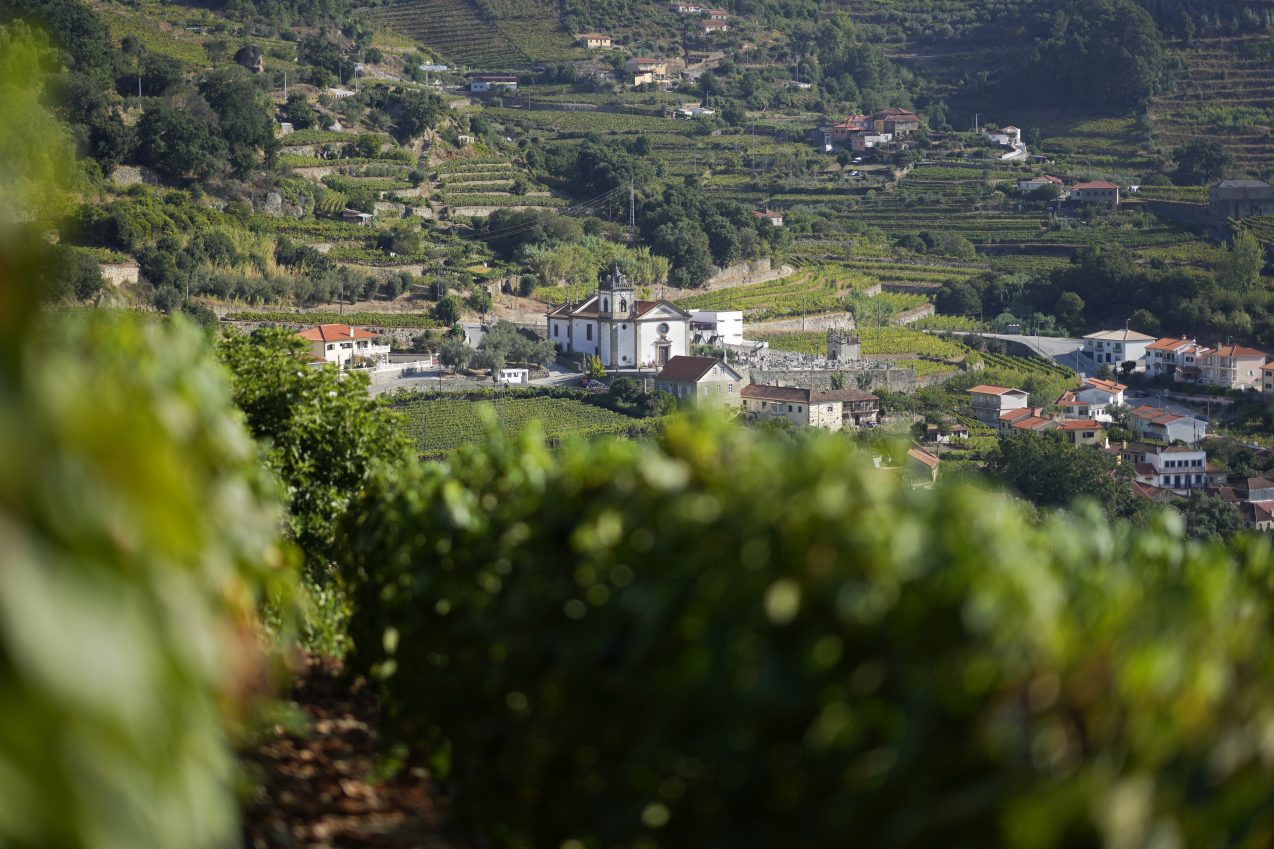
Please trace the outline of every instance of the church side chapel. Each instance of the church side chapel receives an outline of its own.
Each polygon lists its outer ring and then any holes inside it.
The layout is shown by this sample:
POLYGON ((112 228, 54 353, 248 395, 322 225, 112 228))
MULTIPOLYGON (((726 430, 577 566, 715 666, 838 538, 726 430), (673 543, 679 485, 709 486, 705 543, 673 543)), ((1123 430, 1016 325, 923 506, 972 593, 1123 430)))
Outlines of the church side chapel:
POLYGON ((672 357, 689 353, 690 314, 666 300, 636 300, 633 284, 616 266, 600 278, 597 294, 578 305, 564 304, 547 312, 548 339, 556 344, 562 352, 599 356, 606 369, 626 369, 642 367, 663 367, 672 357))

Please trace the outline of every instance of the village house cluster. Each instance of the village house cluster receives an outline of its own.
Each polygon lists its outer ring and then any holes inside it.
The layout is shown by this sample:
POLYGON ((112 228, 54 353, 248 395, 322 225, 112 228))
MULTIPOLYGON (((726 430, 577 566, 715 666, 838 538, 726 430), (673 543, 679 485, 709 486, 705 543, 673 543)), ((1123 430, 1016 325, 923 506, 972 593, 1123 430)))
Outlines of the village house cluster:
POLYGON ((1274 364, 1267 364, 1268 355, 1260 350, 1240 345, 1216 343, 1215 347, 1202 346, 1196 339, 1171 337, 1159 338, 1128 329, 1092 332, 1083 338, 1082 353, 1096 364, 1127 372, 1146 373, 1154 377, 1171 377, 1175 382, 1200 384, 1241 390, 1274 391, 1274 381, 1266 381, 1274 370, 1274 364))
POLYGON ((861 153, 875 148, 889 145, 919 130, 922 120, 914 113, 898 107, 892 107, 867 115, 853 115, 833 124, 819 127, 814 132, 814 140, 825 153, 843 149, 861 153))

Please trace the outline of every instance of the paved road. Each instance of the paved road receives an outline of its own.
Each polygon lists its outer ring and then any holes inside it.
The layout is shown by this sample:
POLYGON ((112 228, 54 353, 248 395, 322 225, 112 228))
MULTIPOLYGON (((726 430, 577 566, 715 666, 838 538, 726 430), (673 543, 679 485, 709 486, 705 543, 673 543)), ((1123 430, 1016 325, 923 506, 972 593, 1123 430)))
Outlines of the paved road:
POLYGON ((1052 359, 1062 366, 1089 374, 1096 374, 1099 366, 1081 352, 1083 340, 1074 338, 984 333, 982 336, 1022 343, 1041 356, 1052 359))

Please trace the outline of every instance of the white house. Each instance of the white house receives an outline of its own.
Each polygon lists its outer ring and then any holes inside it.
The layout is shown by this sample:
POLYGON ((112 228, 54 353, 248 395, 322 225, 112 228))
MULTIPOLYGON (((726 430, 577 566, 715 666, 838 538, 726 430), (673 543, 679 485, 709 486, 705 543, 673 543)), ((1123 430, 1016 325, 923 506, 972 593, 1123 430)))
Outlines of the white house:
POLYGON ((1117 369, 1127 360, 1136 363, 1136 371, 1145 371, 1147 362, 1147 346, 1155 341, 1155 337, 1126 329, 1091 333, 1083 337, 1083 352, 1099 364, 1107 364, 1117 369))
POLYGON ((1137 482, 1178 492, 1207 487, 1209 483, 1209 472, 1205 450, 1182 445, 1155 446, 1138 444, 1130 447, 1136 450, 1134 470, 1137 482))
POLYGON ((1062 408, 1064 418, 1070 420, 1082 420, 1091 419, 1101 422, 1112 421, 1107 409, 1111 405, 1122 405, 1125 399, 1124 392, 1127 388, 1125 385, 1096 378, 1086 378, 1080 388, 1066 391, 1056 403, 1062 408))
POLYGON ((345 366, 356 358, 370 360, 382 360, 387 358, 391 347, 387 345, 373 345, 372 341, 377 335, 369 331, 342 324, 323 324, 297 333, 298 336, 309 344, 312 359, 316 362, 327 362, 345 366))
POLYGON ((1023 390, 987 385, 977 385, 968 390, 971 400, 974 415, 978 420, 991 427, 998 429, 1001 415, 1012 411, 1026 408, 1029 400, 1029 394, 1023 390))
POLYGON ((675 356, 656 375, 655 384, 659 390, 670 393, 684 406, 725 408, 737 407, 740 403, 740 388, 746 384, 746 378, 722 360, 713 357, 675 356))
POLYGON ((693 344, 745 345, 743 335, 743 311, 726 311, 692 310, 690 314, 690 325, 693 344))
POLYGON ((1198 381, 1202 375, 1200 358, 1211 349, 1200 345, 1194 339, 1165 337, 1147 345, 1147 372, 1153 376, 1171 376, 1176 380, 1198 381))
POLYGON ((600 356, 603 366, 610 369, 629 369, 652 366, 663 367, 672 357, 688 355, 690 342, 690 314, 666 300, 636 300, 632 283, 616 268, 600 280, 597 294, 576 307, 566 303, 547 312, 548 339, 561 347, 564 352, 600 356))
POLYGON ((1142 405, 1130 411, 1129 422, 1131 428, 1139 437, 1155 439, 1165 442, 1181 442, 1192 445, 1196 444, 1207 436, 1207 423, 1199 419, 1172 413, 1159 408, 1147 405, 1142 405))

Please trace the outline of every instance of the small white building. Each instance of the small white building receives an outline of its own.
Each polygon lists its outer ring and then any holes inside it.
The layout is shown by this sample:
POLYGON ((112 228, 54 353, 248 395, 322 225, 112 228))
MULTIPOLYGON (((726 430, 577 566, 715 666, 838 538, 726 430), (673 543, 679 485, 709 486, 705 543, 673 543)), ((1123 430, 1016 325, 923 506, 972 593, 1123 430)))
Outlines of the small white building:
POLYGON ((1147 367, 1147 346, 1156 341, 1155 337, 1125 329, 1121 330, 1100 331, 1083 336, 1083 352, 1098 364, 1110 365, 1117 370, 1124 362, 1131 361, 1136 364, 1136 371, 1143 372, 1147 367))
POLYGON ((753 213, 755 217, 768 221, 772 226, 780 228, 784 226, 784 218, 781 213, 767 209, 763 210, 758 210, 753 213))
POLYGON ((1051 175, 1042 175, 1018 182, 1018 189, 1023 192, 1030 193, 1051 186, 1055 186, 1060 190, 1065 186, 1061 179, 1051 175))
POLYGON ((743 311, 690 310, 690 324, 692 344, 732 345, 745 345, 743 334, 743 311))
POLYGON ((345 367, 356 359, 375 361, 387 359, 390 349, 389 345, 372 345, 377 335, 369 331, 342 324, 323 324, 298 333, 298 336, 309 344, 312 359, 316 362, 334 363, 345 367))
POLYGON ((494 92, 517 93, 518 89, 518 81, 517 76, 501 74, 479 74, 470 78, 469 89, 470 93, 489 93, 494 92))
POLYGON ((529 369, 523 368, 505 368, 498 371, 495 382, 502 385, 530 385, 529 369))

